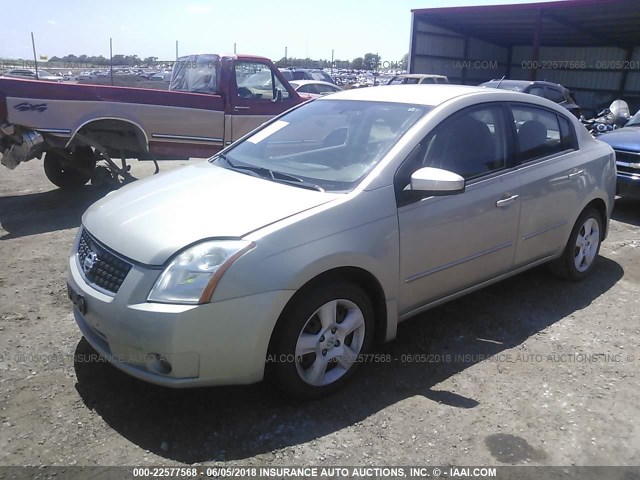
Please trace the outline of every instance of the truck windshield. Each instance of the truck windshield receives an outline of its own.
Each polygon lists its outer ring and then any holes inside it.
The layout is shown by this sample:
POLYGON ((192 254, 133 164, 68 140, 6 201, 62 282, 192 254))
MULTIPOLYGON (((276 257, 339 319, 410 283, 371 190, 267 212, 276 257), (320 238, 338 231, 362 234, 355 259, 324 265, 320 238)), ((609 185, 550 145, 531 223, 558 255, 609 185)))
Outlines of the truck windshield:
POLYGON ((169 89, 175 91, 181 91, 197 93, 217 93, 217 77, 218 57, 213 55, 195 55, 179 58, 175 63, 172 72, 172 76, 169 89))
POLYGON ((431 107, 419 105, 370 101, 328 100, 323 99, 309 103, 284 115, 257 131, 245 140, 213 160, 219 166, 259 175, 269 180, 278 181, 283 180, 294 185, 297 180, 299 187, 312 186, 319 190, 337 192, 347 192, 353 189, 381 160, 398 141, 431 107))

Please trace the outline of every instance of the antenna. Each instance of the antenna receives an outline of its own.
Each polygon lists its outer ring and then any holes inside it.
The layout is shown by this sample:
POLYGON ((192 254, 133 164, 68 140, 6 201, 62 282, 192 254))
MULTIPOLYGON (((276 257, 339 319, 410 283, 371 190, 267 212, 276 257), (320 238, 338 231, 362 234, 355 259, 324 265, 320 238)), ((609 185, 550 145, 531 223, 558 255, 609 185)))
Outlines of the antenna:
POLYGON ((495 87, 498 88, 500 87, 500 85, 504 79, 505 79, 506 75, 503 75, 503 76, 500 80, 497 86, 495 87))

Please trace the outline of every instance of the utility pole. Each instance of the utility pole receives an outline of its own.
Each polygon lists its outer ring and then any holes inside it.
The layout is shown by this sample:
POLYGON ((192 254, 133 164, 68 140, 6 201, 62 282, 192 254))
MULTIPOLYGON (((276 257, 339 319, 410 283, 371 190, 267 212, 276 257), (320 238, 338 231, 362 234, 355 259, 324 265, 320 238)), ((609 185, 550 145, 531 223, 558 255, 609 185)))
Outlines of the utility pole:
POLYGON ((379 58, 380 58, 378 53, 376 53, 374 67, 373 76, 374 74, 374 81, 373 85, 376 86, 377 86, 377 78, 378 72, 379 58))
POLYGON ((236 46, 237 48, 237 45, 235 41, 234 44, 233 51, 234 55, 235 55, 237 51, 236 46))
POLYGON ((38 65, 37 60, 35 43, 34 36, 33 32, 31 32, 32 46, 33 50, 34 60, 35 69, 36 79, 39 79, 38 72, 38 65))
POLYGON ((110 38, 110 72, 111 86, 113 86, 113 62, 112 43, 112 38, 110 38))
POLYGON ((334 49, 332 49, 331 60, 331 75, 333 78, 334 71, 333 73, 334 65, 334 49))
POLYGON ((175 51, 176 61, 178 60, 179 56, 179 43, 177 39, 175 42, 175 51))

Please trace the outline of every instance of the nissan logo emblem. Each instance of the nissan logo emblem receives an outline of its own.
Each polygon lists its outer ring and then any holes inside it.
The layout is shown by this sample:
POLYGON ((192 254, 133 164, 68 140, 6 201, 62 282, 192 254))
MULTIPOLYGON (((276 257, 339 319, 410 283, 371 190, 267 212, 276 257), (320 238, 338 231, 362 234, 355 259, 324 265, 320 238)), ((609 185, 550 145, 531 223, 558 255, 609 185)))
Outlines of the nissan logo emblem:
POLYGON ((98 257, 96 253, 92 251, 89 251, 86 256, 82 264, 83 272, 84 270, 85 274, 89 273, 97 262, 98 261, 98 257))

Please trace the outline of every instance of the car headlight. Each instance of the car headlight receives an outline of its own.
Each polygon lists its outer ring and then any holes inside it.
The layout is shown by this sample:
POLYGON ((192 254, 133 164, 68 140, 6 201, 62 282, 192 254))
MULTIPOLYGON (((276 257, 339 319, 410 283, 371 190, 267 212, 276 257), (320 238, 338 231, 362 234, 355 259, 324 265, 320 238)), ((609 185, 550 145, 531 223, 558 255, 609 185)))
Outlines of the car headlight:
POLYGON ((219 280, 232 263, 256 245, 251 242, 238 240, 221 240, 217 241, 207 241, 189 248, 177 255, 162 273, 154 285, 148 297, 149 301, 168 303, 191 304, 200 304, 209 302, 211 296, 219 280))

